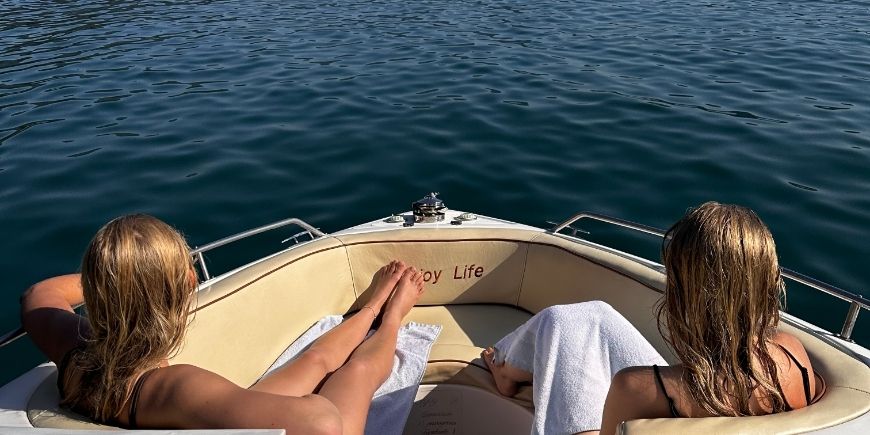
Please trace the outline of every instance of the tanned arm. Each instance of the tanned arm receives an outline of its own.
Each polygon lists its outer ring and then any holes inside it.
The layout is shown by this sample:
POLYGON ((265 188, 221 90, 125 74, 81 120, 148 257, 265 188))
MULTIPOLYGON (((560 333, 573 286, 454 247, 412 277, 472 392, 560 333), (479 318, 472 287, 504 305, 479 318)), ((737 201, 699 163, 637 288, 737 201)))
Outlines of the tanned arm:
POLYGON ((89 332, 86 320, 73 311, 73 307, 82 304, 83 300, 80 274, 71 274, 50 278, 35 284, 25 291, 21 298, 21 319, 23 327, 40 350, 57 364, 69 350, 77 346, 83 337, 87 336, 89 332))

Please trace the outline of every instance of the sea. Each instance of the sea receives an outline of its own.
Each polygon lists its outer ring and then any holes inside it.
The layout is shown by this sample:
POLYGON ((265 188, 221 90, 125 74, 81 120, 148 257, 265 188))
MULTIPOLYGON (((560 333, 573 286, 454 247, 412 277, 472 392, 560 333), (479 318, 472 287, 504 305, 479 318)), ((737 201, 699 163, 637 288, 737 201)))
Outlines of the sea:
MULTIPOLYGON (((573 0, 505 1, 388 0, 344 1, 30 1, 0 0, 0 277, 0 334, 19 326, 19 295, 30 285, 49 276, 77 271, 85 245, 101 225, 116 216, 136 212, 150 213, 181 229, 192 246, 287 217, 299 217, 328 232, 407 210, 426 193, 437 191, 448 207, 547 228, 579 211, 596 212, 666 229, 689 208, 709 200, 746 205, 758 213, 774 234, 782 265, 854 293, 867 292, 870 275, 870 7, 866 1, 630 0, 608 2, 573 0)), ((835 332, 840 330, 849 304, 798 285, 788 284, 787 311, 835 332)), ((658 258, 659 240, 580 221, 578 235, 658 258)), ((0 350, 0 385, 44 359, 26 338, 0 350)), ((870 313, 863 312, 853 333, 860 344, 870 346, 870 313)), ((282 232, 255 248, 274 251, 288 234, 282 232)))

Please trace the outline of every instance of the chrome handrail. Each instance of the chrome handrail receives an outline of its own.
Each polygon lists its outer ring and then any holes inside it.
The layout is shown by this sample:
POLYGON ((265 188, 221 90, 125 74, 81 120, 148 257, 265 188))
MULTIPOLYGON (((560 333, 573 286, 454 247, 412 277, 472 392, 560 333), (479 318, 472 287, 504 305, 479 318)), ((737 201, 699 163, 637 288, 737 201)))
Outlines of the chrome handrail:
POLYGON ((306 230, 301 233, 296 234, 287 239, 283 240, 282 243, 292 239, 298 241, 297 237, 302 234, 307 233, 313 239, 327 235, 313 226, 302 220, 297 218, 291 218, 284 220, 275 222, 259 227, 247 230, 218 240, 196 248, 191 251, 191 255, 195 257, 205 280, 209 280, 211 277, 208 271, 203 254, 208 251, 251 236, 282 227, 294 224, 306 230))
POLYGON ((18 327, 18 328, 10 332, 3 335, 0 339, 0 348, 1 348, 17 340, 27 334, 22 325, 18 327))
MULTIPOLYGON (((239 240, 271 230, 294 224, 304 229, 304 231, 291 236, 281 242, 284 243, 292 239, 298 243, 298 237, 306 233, 313 239, 327 235, 315 227, 300 219, 296 218, 290 218, 238 233, 218 240, 196 248, 191 251, 191 255, 197 260, 196 262, 206 281, 211 278, 206 265, 203 253, 239 240)), ((22 325, 18 328, 5 334, 0 337, 0 348, 2 348, 27 334, 22 325)))
MULTIPOLYGON (((781 271, 782 276, 850 303, 849 309, 839 336, 846 340, 851 340, 851 335, 861 309, 870 310, 870 300, 861 295, 850 292, 808 276, 783 267, 781 271)), ((554 234, 567 228, 573 230, 573 235, 582 230, 570 226, 580 219, 591 219, 630 229, 652 235, 664 237, 665 231, 657 228, 618 218, 596 213, 580 212, 552 228, 550 232, 554 234)))

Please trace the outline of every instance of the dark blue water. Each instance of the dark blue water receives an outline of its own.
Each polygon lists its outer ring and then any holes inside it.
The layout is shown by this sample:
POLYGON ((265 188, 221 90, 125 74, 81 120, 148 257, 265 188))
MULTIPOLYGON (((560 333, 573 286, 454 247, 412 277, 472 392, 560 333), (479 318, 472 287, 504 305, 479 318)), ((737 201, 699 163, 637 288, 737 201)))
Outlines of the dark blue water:
MULTIPOLYGON (((154 214, 182 229, 194 245, 292 215, 331 231, 402 210, 429 190, 439 190, 449 206, 540 226, 582 210, 597 211, 665 228, 691 206, 709 200, 741 203, 757 210, 776 236, 782 264, 859 293, 869 284, 870 196, 870 8, 866 2, 773 1, 619 1, 412 1, 235 1, 184 2, 82 1, 68 3, 19 1, 0 2, 0 277, 0 332, 17 326, 17 297, 28 285, 47 276, 76 270, 84 247, 97 228, 114 216, 136 211, 154 214)), ((788 310, 837 331, 847 305, 793 286, 788 296, 788 310)), ((0 351, 0 382, 39 360, 26 341, 0 351)), ((870 344, 870 314, 864 313, 855 332, 860 342, 870 344)))

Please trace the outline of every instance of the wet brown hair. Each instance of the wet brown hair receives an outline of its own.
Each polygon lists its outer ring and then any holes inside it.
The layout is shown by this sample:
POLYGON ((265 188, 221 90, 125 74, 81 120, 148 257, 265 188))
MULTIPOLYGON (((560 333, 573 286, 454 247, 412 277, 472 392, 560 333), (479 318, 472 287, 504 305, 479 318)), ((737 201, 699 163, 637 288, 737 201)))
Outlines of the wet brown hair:
POLYGON ((118 218, 108 223, 97 232, 84 254, 81 271, 83 293, 90 329, 85 348, 70 361, 82 372, 81 381, 64 387, 66 394, 61 404, 80 411, 99 421, 111 421, 116 419, 131 392, 131 383, 144 372, 157 366, 163 359, 172 355, 181 345, 187 324, 189 310, 196 284, 189 248, 181 235, 169 225, 151 216, 138 214, 118 218))
POLYGON ((776 365, 768 349, 778 322, 784 288, 772 235, 758 216, 750 209, 739 206, 708 202, 690 211, 667 231, 662 251, 666 274, 666 291, 658 309, 659 329, 666 328, 664 336, 684 365, 684 382, 692 397, 703 409, 715 415, 751 416, 750 401, 754 392, 776 412, 785 411, 785 401, 778 381, 776 365))

